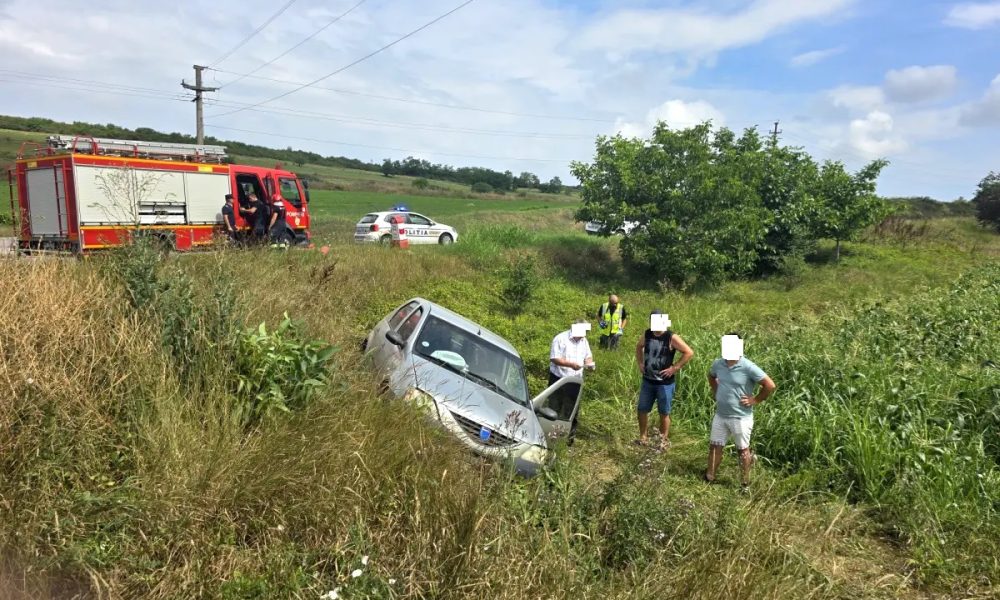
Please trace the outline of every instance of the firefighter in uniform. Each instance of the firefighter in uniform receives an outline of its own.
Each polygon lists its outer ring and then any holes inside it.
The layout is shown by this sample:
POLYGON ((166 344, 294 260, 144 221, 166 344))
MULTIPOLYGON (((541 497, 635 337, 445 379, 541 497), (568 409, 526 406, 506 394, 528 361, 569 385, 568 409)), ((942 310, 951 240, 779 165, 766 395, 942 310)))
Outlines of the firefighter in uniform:
POLYGON ((616 295, 612 294, 606 303, 601 306, 597 314, 599 325, 599 347, 606 349, 617 350, 622 335, 628 321, 628 314, 616 295))

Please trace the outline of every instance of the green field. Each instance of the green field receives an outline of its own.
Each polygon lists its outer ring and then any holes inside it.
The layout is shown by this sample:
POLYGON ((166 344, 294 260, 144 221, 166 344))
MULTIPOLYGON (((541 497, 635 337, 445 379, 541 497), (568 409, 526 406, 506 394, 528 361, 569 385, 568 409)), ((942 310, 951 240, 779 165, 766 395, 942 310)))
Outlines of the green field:
MULTIPOLYGON (((471 201, 432 197, 406 198, 413 208, 461 227, 463 238, 454 247, 415 247, 409 252, 351 244, 346 233, 357 215, 395 203, 397 197, 351 192, 318 192, 313 206, 318 232, 330 238, 331 253, 250 251, 171 256, 162 264, 138 251, 80 261, 0 261, 0 277, 20 283, 1 292, 0 378, 11 390, 0 412, 2 585, 52 598, 74 593, 115 598, 314 598, 338 588, 340 598, 469 597, 512 598, 851 598, 990 597, 998 592, 1000 522, 994 502, 1000 486, 997 404, 1000 372, 986 365, 1000 355, 997 324, 1000 238, 961 218, 932 222, 917 239, 870 235, 866 242, 847 244, 842 262, 832 264, 826 243, 799 273, 696 292, 673 291, 623 268, 614 240, 586 237, 572 218, 572 203, 552 207, 529 200, 471 201), (383 399, 356 347, 373 323, 410 296, 430 297, 510 339, 525 359, 533 394, 545 387, 549 341, 574 318, 592 313, 610 290, 619 293, 635 317, 619 353, 597 351, 598 369, 587 381, 578 443, 560 448, 555 468, 533 481, 511 477, 502 467, 476 461, 406 406, 383 399), (779 392, 759 409, 754 443, 760 458, 751 495, 739 494, 734 457, 727 453, 716 487, 700 482, 712 403, 704 375, 717 350, 718 336, 731 328, 745 332, 748 355, 775 377, 779 392), (634 402, 638 381, 631 350, 645 313, 663 307, 698 354, 680 378, 670 452, 661 455, 635 446, 634 402), (309 402, 245 425, 246 389, 233 385, 262 369, 308 369, 299 359, 276 363, 297 350, 300 337, 336 344, 330 380, 309 402), (537 276, 530 301, 514 306, 502 294, 512 260, 534 257, 537 276), (263 322, 271 332, 286 314, 298 322, 298 334, 266 337, 255 328, 263 322), (228 325, 252 328, 231 347, 228 325)), ((269 398, 299 380, 294 375, 260 397, 269 398)))
MULTIPOLYGON (((983 598, 1000 596, 1000 237, 967 218, 920 220, 869 231, 834 263, 831 242, 823 242, 798 269, 764 279, 734 281, 696 292, 675 289, 624 266, 615 239, 586 236, 574 218, 577 198, 537 194, 471 195, 451 183, 416 194, 408 178, 344 169, 285 165, 332 188, 312 190, 313 240, 331 250, 233 250, 164 256, 143 246, 80 260, 36 258, 0 260, 0 311, 0 474, 0 596, 51 598, 316 598, 338 589, 338 598, 983 598), (576 318, 591 317, 609 292, 618 293, 634 316, 619 353, 595 350, 598 369, 586 379, 579 438, 572 448, 559 443, 554 467, 530 481, 515 477, 503 466, 476 460, 409 406, 385 398, 357 347, 374 323, 408 298, 423 295, 508 338, 523 356, 532 394, 546 387, 550 340, 576 318), (753 445, 759 458, 750 495, 740 494, 734 455, 727 450, 717 486, 702 483, 712 400, 705 376, 723 332, 742 331, 749 356, 775 379, 779 391, 757 410, 753 445), (669 453, 636 446, 635 399, 639 381, 632 352, 647 313, 663 308, 697 354, 679 378, 669 453), (358 217, 399 204, 459 228, 459 244, 398 250, 351 243, 358 217), (529 298, 509 297, 516 264, 529 265, 529 298), (325 370, 312 343, 337 347, 325 370)), ((0 156, 12 157, 21 141, 45 135, 0 131, 0 156)))

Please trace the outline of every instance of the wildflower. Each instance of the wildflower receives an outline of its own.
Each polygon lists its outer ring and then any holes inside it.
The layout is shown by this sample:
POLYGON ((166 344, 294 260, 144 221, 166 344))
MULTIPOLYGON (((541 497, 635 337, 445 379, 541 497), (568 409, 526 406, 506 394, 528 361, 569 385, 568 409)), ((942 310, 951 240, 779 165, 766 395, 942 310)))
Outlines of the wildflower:
POLYGON ((361 576, 363 574, 363 570, 361 569, 356 569, 351 573, 351 577, 353 578, 357 578, 361 576))
POLYGON ((369 561, 369 557, 370 556, 366 555, 362 557, 361 562, 363 566, 367 566, 369 561))
POLYGON ((339 596, 339 592, 340 588, 336 588, 327 592, 327 593, 320 596, 321 600, 338 600, 339 596))
POLYGON ((282 524, 278 524, 276 527, 277 531, 281 532, 285 529, 283 525, 282 524))
POLYGON ((34 384, 34 379, 29 377, 30 378, 26 378, 25 383, 30 386, 34 384))
POLYGON ((395 585, 396 583, 396 579, 392 578, 391 577, 388 581, 388 584, 391 585, 395 585))

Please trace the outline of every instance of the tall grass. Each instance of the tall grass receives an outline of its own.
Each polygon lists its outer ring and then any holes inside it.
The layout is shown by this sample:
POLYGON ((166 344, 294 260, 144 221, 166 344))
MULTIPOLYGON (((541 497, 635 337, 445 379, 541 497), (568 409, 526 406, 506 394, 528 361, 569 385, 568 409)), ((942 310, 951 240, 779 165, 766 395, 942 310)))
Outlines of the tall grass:
MULTIPOLYGON (((496 597, 734 598, 889 597, 912 593, 915 581, 947 593, 989 593, 997 578, 997 373, 982 362, 996 356, 996 266, 973 271, 949 292, 920 291, 916 278, 886 280, 880 306, 854 304, 858 290, 839 290, 824 277, 867 278, 877 262, 857 250, 841 266, 813 268, 791 294, 760 284, 734 284, 713 293, 685 295, 572 276, 551 253, 555 233, 484 233, 481 242, 403 252, 342 244, 326 257, 318 253, 242 251, 172 258, 157 264, 150 305, 162 302, 163 313, 138 311, 109 256, 79 262, 1 261, 0 308, 0 389, 9 400, 0 405, 0 586, 58 598, 74 593, 113 598, 314 598, 338 588, 340 597, 496 597), (408 297, 423 294, 463 313, 512 340, 525 358, 533 391, 544 388, 549 341, 575 317, 595 311, 610 284, 616 286, 635 318, 620 353, 597 352, 598 371, 588 378, 579 438, 543 476, 525 482, 499 466, 478 462, 408 407, 381 399, 361 357, 352 351, 371 325, 408 297), (705 461, 705 430, 712 408, 704 375, 722 332, 735 327, 748 331, 748 354, 774 376, 780 392, 759 409, 756 443, 764 465, 751 498, 740 497, 728 485, 706 487, 696 478, 705 461), (270 332, 288 312, 306 336, 342 348, 326 375, 331 383, 290 413, 272 412, 247 428, 233 379, 232 347, 207 334, 212 315, 226 314, 239 332, 264 321, 270 332), (677 329, 699 354, 681 376, 675 403, 674 450, 662 457, 630 447, 638 376, 629 348, 651 307, 670 310, 677 329), (512 313, 499 299, 494 269, 516 251, 537 254, 545 278, 527 305, 512 313), (162 317, 178 307, 195 316, 192 331, 162 317)), ((582 251, 602 252, 608 241, 572 239, 582 251)), ((930 260, 886 254, 898 265, 930 260)))

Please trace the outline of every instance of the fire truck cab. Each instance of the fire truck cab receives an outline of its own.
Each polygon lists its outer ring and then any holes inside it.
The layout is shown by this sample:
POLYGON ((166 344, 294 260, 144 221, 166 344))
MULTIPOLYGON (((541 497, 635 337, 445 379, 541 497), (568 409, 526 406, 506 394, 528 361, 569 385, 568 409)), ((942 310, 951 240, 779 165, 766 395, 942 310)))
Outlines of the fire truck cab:
POLYGON ((240 214, 239 208, 248 206, 250 192, 270 204, 284 203, 285 220, 270 230, 271 241, 304 245, 309 243, 308 188, 294 173, 277 168, 227 164, 224 146, 217 146, 117 140, 79 136, 50 136, 45 144, 23 145, 9 174, 12 199, 16 187, 15 225, 20 251, 53 250, 79 253, 126 244, 137 233, 151 234, 179 251, 211 245, 224 230, 222 211, 226 194, 233 194, 237 229, 247 233, 253 228, 240 214))

